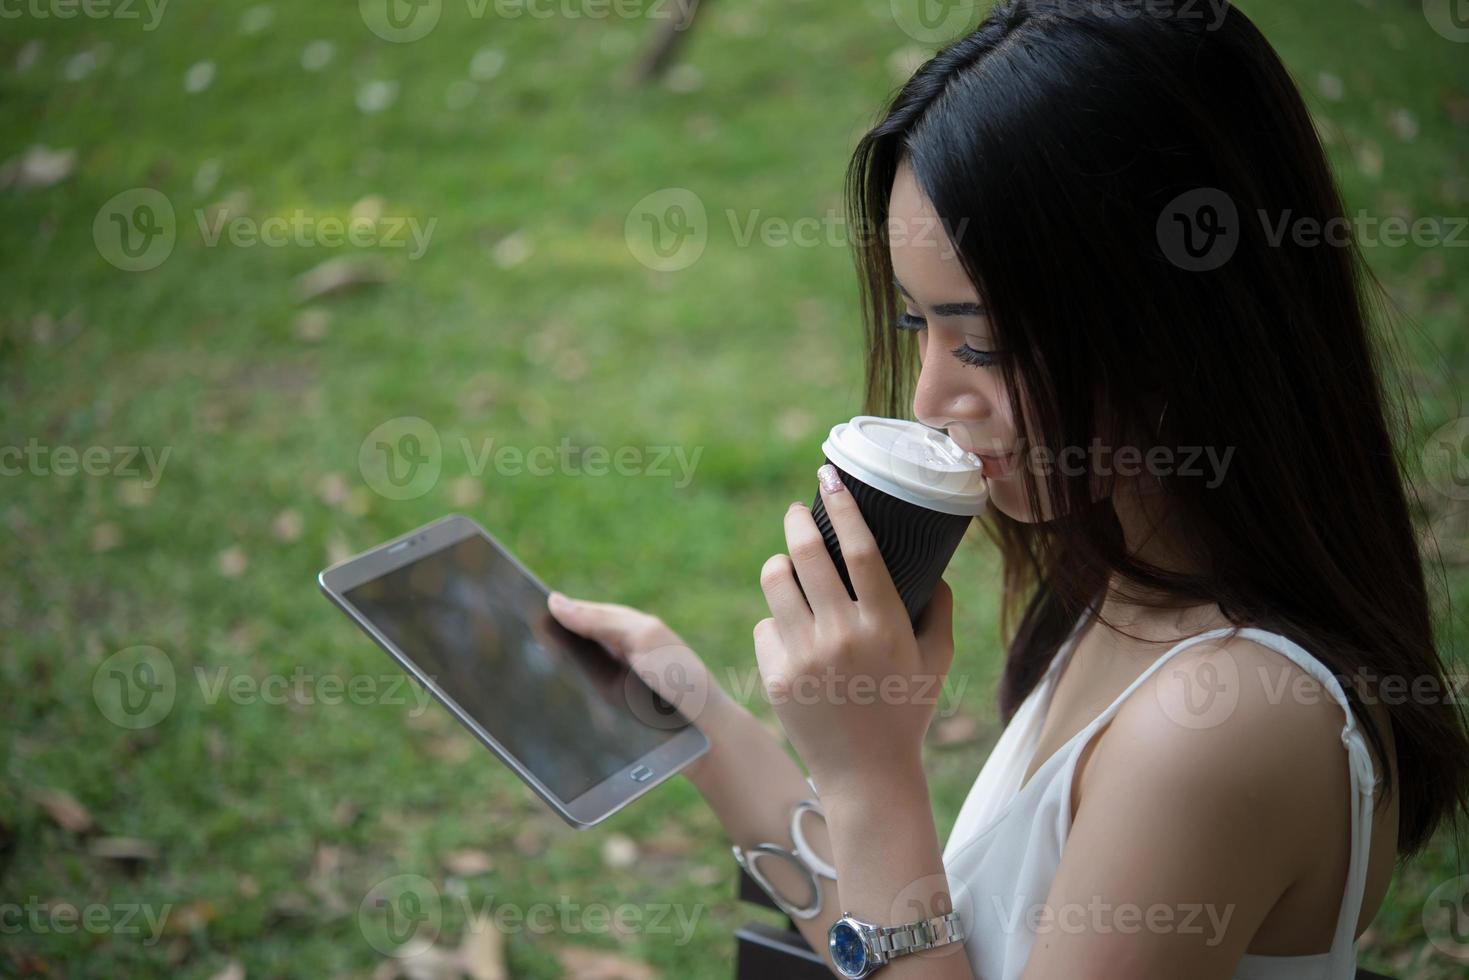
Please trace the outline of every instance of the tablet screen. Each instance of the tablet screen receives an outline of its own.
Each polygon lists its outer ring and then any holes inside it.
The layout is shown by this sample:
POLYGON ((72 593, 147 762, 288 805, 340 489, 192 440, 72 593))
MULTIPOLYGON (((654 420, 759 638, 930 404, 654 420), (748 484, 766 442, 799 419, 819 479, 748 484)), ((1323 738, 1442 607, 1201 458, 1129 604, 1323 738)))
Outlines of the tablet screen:
POLYGON ((564 802, 572 800, 677 735, 689 723, 597 643, 569 631, 549 615, 542 590, 487 539, 477 534, 345 592, 343 596, 504 748, 564 802), (631 698, 645 699, 634 711, 631 698))

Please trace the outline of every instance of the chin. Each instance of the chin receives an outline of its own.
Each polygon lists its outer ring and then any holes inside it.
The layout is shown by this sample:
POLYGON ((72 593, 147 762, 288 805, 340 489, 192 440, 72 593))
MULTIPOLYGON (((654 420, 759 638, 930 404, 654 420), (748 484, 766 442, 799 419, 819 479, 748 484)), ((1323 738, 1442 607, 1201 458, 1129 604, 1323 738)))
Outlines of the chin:
POLYGON ((1027 502, 1022 481, 1013 477, 989 480, 989 506, 1004 514, 1014 520, 1024 523, 1036 523, 1035 518, 1027 502))
MULTIPOLYGON (((1044 513, 1038 516, 1031 508, 1027 499, 1025 484, 1022 476, 1018 471, 1006 477, 989 481, 989 505, 1013 520, 1028 524, 1041 523, 1051 518, 1050 513, 1044 513)), ((1044 495, 1044 487, 1042 501, 1043 510, 1049 510, 1044 495)))

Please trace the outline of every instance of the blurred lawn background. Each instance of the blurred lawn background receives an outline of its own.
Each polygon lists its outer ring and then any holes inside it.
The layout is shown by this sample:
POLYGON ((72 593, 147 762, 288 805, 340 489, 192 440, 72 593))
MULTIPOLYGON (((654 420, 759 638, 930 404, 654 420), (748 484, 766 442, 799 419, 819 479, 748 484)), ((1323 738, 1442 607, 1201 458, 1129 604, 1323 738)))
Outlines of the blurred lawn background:
MULTIPOLYGON (((750 628, 767 613, 756 579, 763 560, 784 548, 780 515, 791 500, 811 498, 824 430, 860 410, 862 343, 846 233, 834 224, 803 245, 739 239, 750 220, 837 222, 847 154, 886 96, 936 46, 911 36, 917 0, 749 0, 708 4, 665 78, 641 89, 618 84, 671 5, 638 3, 639 17, 593 3, 493 6, 445 0, 437 27, 414 43, 390 43, 369 30, 356 0, 260 4, 173 0, 151 31, 145 4, 137 20, 19 16, 0 20, 0 229, 0 373, 5 389, 0 445, 77 448, 139 446, 168 455, 160 478, 27 472, 5 478, 0 626, 0 903, 41 903, 52 916, 0 938, 0 975, 85 977, 384 977, 396 968, 365 939, 358 908, 378 881, 421 874, 445 895, 440 945, 453 949, 468 930, 464 908, 566 903, 676 907, 695 924, 689 934, 591 927, 506 930, 503 950, 511 976, 731 977, 734 927, 758 914, 733 902, 735 871, 722 831, 691 787, 677 780, 588 833, 571 832, 439 709, 404 703, 329 704, 308 679, 296 704, 209 696, 197 678, 391 678, 397 668, 318 594, 313 577, 326 564, 456 509, 480 520, 555 588, 658 612, 718 670, 754 680, 750 628), (675 447, 700 455, 687 486, 671 475, 506 475, 465 456, 470 447, 675 447), (220 214, 256 224, 272 216, 434 222, 427 249, 207 244, 220 214), (108 656, 140 644, 160 649, 177 672, 177 700, 161 722, 135 731, 110 723, 93 696, 93 679, 108 656), (442 438, 442 474, 422 496, 400 501, 375 493, 359 467, 359 448, 376 427, 403 416, 425 419, 442 438), (153 187, 176 212, 176 243, 156 269, 129 273, 105 259, 93 226, 115 194, 153 187), (655 272, 629 246, 640 200, 685 187, 708 209, 708 248, 686 269, 655 272), (120 928, 58 932, 54 910, 63 905, 168 909, 157 940, 120 928), (303 301, 299 276, 341 257, 383 282, 303 301)), ((1376 217, 1456 216, 1469 210, 1469 47, 1434 31, 1417 0, 1284 0, 1245 7, 1285 57, 1320 122, 1350 207, 1376 217)), ((1000 657, 995 556, 977 532, 946 576, 958 595, 958 655, 928 758, 939 830, 945 836, 997 730, 992 694, 1000 657)), ((1368 259, 1407 318, 1398 328, 1419 415, 1409 466, 1431 432, 1455 417, 1469 351, 1464 247, 1371 247, 1368 259)), ((1447 842, 1403 871, 1363 945, 1365 965, 1415 979, 1464 975, 1424 938, 1424 901, 1456 872, 1447 842)), ((1455 606, 1469 599, 1467 504, 1426 489, 1424 523, 1437 531, 1455 606)), ((1462 666, 1469 645, 1462 616, 1443 622, 1443 649, 1462 666)))

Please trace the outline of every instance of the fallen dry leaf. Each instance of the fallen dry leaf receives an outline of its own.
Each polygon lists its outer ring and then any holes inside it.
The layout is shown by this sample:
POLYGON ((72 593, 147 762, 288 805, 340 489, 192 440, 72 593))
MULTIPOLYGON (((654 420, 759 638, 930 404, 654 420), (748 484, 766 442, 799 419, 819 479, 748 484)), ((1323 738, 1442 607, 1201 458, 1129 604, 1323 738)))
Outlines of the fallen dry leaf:
POLYGON ((475 849, 460 849, 447 853, 443 860, 444 866, 450 873, 463 877, 471 877, 485 874, 492 870, 493 864, 491 856, 483 851, 475 849))
POLYGON ((467 925, 458 953, 462 971, 473 980, 506 980, 509 976, 505 961, 504 939, 489 917, 474 917, 467 925))
POLYGON ((93 527, 90 534, 90 546, 95 553, 102 553, 113 550, 121 544, 122 538, 120 527, 111 522, 101 522, 93 527))
POLYGON ((631 867, 636 864, 639 854, 638 844, 627 835, 615 833, 609 835, 603 842, 601 853, 604 865, 613 869, 623 869, 631 867))
POLYGON ((56 824, 71 833, 82 834, 92 829, 94 822, 89 812, 74 796, 63 790, 47 788, 36 788, 31 794, 33 798, 56 824))
POLYGON ((350 911, 349 903, 342 896, 338 888, 339 874, 343 861, 342 849, 333 845, 321 844, 316 850, 307 884, 308 889, 321 901, 328 919, 340 918, 350 911))
POLYGON ((354 222, 360 221, 375 225, 380 221, 384 213, 385 203, 382 197, 377 195, 369 195, 356 202, 349 211, 349 219, 354 222))
POLYGON ((339 473, 334 472, 323 475, 317 483, 316 491, 319 498, 328 505, 334 507, 339 506, 347 500, 350 490, 349 485, 344 477, 339 473))
POLYGON ((148 486, 144 481, 135 479, 123 480, 118 484, 117 493, 119 500, 124 506, 135 509, 149 506, 152 502, 156 488, 148 486))
POLYGON ((594 950, 583 947, 566 946, 557 950, 557 956, 566 972, 564 976, 569 980, 657 980, 658 973, 646 964, 613 953, 594 950))
POLYGON ((533 825, 526 827, 519 831, 513 840, 516 851, 525 856, 535 856, 543 850, 545 842, 544 833, 537 827, 533 825))
POLYGON ((310 308, 300 312, 297 316, 294 323, 294 331, 297 338, 307 342, 319 342, 325 339, 329 331, 331 316, 328 311, 318 308, 310 308))
POLYGON ((126 863, 139 863, 157 860, 159 853, 158 846, 153 842, 133 837, 100 837, 91 841, 88 846, 88 852, 94 857, 126 863))
POLYGON ((220 574, 227 578, 238 578, 248 569, 248 558, 240 547, 236 545, 230 547, 219 553, 217 557, 217 564, 220 574))
POLYGON ((73 173, 75 167, 76 153, 75 149, 54 150, 43 145, 32 145, 19 157, 6 162, 0 169, 0 188, 11 187, 22 190, 47 188, 63 181, 73 173))
POLYGON ((210 901, 198 899, 176 907, 164 923, 164 932, 173 935, 188 935, 204 928, 216 918, 217 912, 210 901))
POLYGON ((300 276, 297 282, 298 298, 306 302, 347 292, 366 286, 388 282, 392 277, 391 268, 381 260, 363 257, 338 257, 324 262, 300 276))
POLYGON ((483 497, 483 487, 479 480, 470 476, 464 476, 455 479, 450 486, 450 497, 452 505, 457 508, 463 508, 472 506, 478 503, 483 497))
POLYGON ((299 540, 304 530, 304 520, 300 512, 294 509, 288 509, 279 513, 272 522, 272 532, 277 539, 283 542, 290 543, 299 540))
POLYGON ((353 554, 352 546, 338 533, 327 542, 327 564, 335 564, 345 560, 353 554))
POLYGON ((245 980, 246 976, 246 972, 243 966, 236 960, 230 960, 223 969, 213 975, 211 980, 245 980))

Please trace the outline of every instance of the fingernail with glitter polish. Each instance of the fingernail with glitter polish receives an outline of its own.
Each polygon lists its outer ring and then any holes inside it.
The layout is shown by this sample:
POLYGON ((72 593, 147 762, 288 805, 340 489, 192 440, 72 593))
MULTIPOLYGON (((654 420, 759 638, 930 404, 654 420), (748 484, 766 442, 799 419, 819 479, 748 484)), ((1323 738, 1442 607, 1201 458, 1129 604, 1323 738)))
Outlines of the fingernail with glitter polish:
POLYGON ((823 492, 830 494, 839 492, 845 489, 836 467, 829 463, 820 467, 817 472, 819 482, 823 492))

